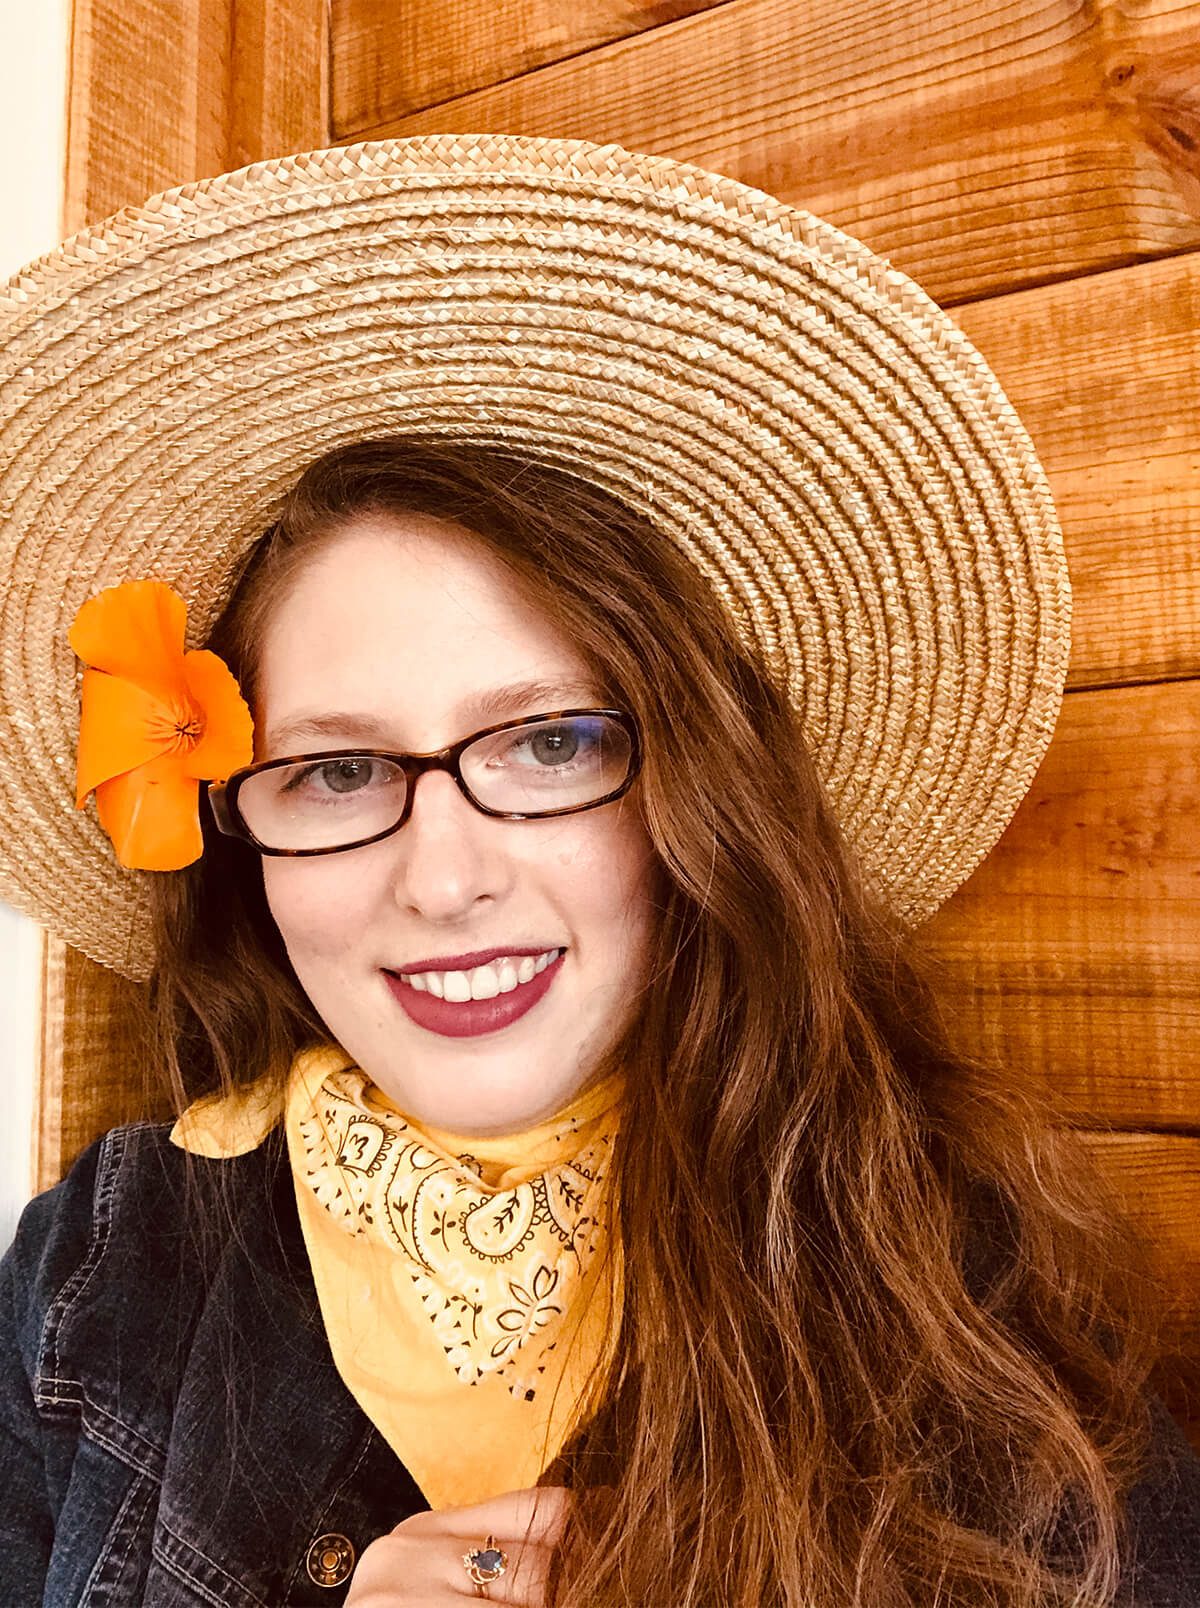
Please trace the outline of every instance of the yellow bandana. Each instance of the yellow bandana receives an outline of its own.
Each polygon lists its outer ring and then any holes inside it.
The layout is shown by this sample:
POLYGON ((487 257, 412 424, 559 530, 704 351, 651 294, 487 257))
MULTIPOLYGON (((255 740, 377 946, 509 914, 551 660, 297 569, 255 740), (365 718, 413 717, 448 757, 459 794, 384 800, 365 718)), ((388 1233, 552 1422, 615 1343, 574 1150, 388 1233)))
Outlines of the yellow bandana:
POLYGON ((575 1430, 577 1408, 593 1368, 604 1364, 621 1315, 621 1243, 606 1232, 607 1178, 622 1083, 615 1075, 589 1089, 549 1120, 520 1134, 466 1139, 403 1117, 340 1049, 329 1045, 297 1056, 285 1091, 198 1102, 176 1125, 175 1142, 206 1155, 229 1155, 251 1147, 284 1114, 300 1219, 333 1357, 343 1380, 435 1507, 468 1504, 535 1483, 575 1430))

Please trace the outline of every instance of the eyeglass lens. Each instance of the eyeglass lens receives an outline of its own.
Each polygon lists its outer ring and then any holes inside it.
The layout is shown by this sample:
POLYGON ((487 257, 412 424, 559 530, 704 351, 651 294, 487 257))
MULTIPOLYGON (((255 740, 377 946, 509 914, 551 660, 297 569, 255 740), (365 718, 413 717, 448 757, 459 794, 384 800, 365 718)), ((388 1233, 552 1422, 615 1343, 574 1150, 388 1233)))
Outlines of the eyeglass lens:
MULTIPOLYGON (((533 816, 584 807, 620 790, 628 776, 632 755, 632 742, 624 726, 609 716, 588 714, 517 726, 481 736, 460 754, 460 770, 468 795, 485 809, 504 814, 533 816)), ((262 846, 289 851, 324 849, 355 843, 388 831, 403 816, 408 784, 402 767, 394 761, 349 753, 331 759, 298 762, 256 772, 243 782, 236 801, 243 820, 262 846)))

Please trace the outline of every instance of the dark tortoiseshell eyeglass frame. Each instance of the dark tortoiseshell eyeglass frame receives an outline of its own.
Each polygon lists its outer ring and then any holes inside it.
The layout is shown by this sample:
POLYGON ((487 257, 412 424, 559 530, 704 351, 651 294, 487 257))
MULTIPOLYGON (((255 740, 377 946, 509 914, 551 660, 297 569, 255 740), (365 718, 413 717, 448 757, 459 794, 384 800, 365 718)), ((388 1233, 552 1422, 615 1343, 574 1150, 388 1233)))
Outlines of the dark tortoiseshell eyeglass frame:
POLYGON ((452 776, 464 797, 485 816, 512 821, 547 818, 578 813, 615 801, 629 790, 641 767, 641 741, 637 724, 628 712, 607 708, 572 708, 502 722, 475 732, 436 753, 416 754, 357 747, 295 755, 257 763, 233 773, 225 782, 209 784, 208 796, 215 824, 222 833, 246 841, 262 854, 286 857, 307 857, 340 852, 378 841, 399 831, 410 818, 417 780, 428 771, 443 771, 452 776), (554 809, 519 812, 498 811, 480 802, 471 791, 461 771, 461 756, 476 742, 499 733, 545 723, 590 716, 608 718, 621 726, 631 743, 627 774, 619 786, 593 801, 554 809), (264 772, 285 767, 357 758, 386 760, 396 765, 405 777, 406 791, 400 818, 384 830, 334 846, 316 848, 284 849, 265 845, 255 836, 242 816, 238 802, 239 793, 249 779, 264 772))

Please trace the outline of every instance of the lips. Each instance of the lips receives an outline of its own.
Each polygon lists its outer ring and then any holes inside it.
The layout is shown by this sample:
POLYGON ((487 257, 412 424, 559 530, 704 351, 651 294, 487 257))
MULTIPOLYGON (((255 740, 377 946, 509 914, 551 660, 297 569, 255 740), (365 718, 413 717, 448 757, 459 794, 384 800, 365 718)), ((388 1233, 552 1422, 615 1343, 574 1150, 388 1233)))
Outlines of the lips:
MULTIPOLYGON (((510 991, 485 999, 473 999, 459 1002, 436 997, 432 992, 419 990, 393 972, 384 972, 389 989, 410 1020, 426 1030, 448 1037, 468 1037, 499 1031, 521 1018, 547 994, 559 972, 565 955, 564 951, 526 982, 520 982, 510 991)), ((502 954, 521 955, 521 950, 494 950, 453 958, 460 966, 465 962, 481 965, 502 954)), ((421 962, 427 971, 450 969, 444 958, 434 967, 421 962)), ((417 972, 417 965, 405 970, 417 972)))
POLYGON ((398 969, 400 974, 406 976, 431 972, 445 972, 455 970, 469 970, 488 963, 502 956, 534 957, 547 952, 551 946, 537 948, 523 947, 511 948, 499 947, 453 956, 410 962, 398 969))

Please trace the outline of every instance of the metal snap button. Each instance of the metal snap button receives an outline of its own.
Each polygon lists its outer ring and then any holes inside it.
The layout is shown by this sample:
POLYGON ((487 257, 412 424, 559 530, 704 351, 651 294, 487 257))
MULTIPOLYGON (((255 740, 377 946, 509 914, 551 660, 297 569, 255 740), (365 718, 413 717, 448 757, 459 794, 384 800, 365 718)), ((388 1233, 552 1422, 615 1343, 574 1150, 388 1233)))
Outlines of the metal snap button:
POLYGON ((306 1569, 311 1580, 319 1586, 330 1587, 341 1585, 349 1578, 355 1563, 355 1548, 346 1536, 335 1533, 329 1533, 318 1537, 310 1545, 306 1558, 306 1569))

